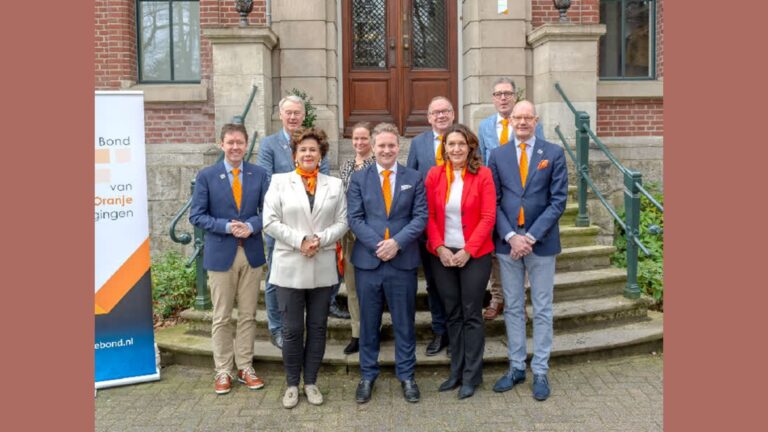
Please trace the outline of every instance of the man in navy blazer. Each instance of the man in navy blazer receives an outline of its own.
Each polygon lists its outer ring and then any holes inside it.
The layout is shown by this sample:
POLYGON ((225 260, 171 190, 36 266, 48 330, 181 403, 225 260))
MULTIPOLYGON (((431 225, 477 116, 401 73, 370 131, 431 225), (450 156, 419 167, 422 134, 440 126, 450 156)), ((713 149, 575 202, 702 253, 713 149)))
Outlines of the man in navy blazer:
MULTIPOLYGON (((291 134, 302 125, 306 114, 303 100, 295 95, 288 95, 278 102, 279 114, 282 124, 281 130, 262 139, 260 143, 256 165, 264 168, 270 178, 272 174, 289 172, 294 171, 296 167, 291 150, 290 141, 291 134)), ((267 253, 268 269, 265 281, 265 302, 267 310, 268 325, 273 345, 282 350, 282 325, 280 312, 278 306, 276 287, 269 283, 269 270, 275 243, 273 238, 265 234, 264 236, 267 246, 267 253)), ((322 158, 319 169, 321 173, 329 175, 328 159, 322 158)))
POLYGON ((208 279, 213 307, 212 338, 216 376, 214 388, 217 395, 230 392, 233 366, 238 368, 237 379, 249 388, 258 389, 265 385, 252 368, 254 342, 256 330, 256 313, 262 269, 265 260, 262 236, 262 208, 269 181, 267 174, 264 169, 244 161, 247 145, 247 132, 243 124, 225 124, 221 131, 220 146, 224 153, 223 161, 203 169, 197 174, 189 218, 190 223, 205 231, 203 267, 208 271, 208 279), (238 318, 235 340, 232 339, 231 316, 235 301, 238 305, 238 318))
MULTIPOLYGON (((515 81, 507 77, 501 77, 494 81, 492 88, 492 98, 496 113, 482 120, 478 128, 479 149, 484 158, 484 163, 488 166, 490 151, 513 140, 514 133, 510 119, 510 115, 517 100, 515 81)), ((502 313, 504 302, 500 279, 500 273, 498 261, 494 254, 492 261, 492 271, 490 281, 491 302, 484 313, 485 320, 492 320, 502 313)), ((544 140, 543 129, 540 123, 536 123, 535 134, 537 139, 544 140)))
MULTIPOLYGON (((420 172, 424 181, 429 170, 437 164, 436 157, 438 148, 442 137, 454 121, 454 112, 451 102, 443 96, 437 96, 431 100, 427 110, 428 120, 433 129, 419 134, 412 140, 407 160, 407 166, 420 172)), ((432 321, 433 340, 427 345, 425 355, 434 356, 449 345, 446 323, 446 313, 438 292, 431 267, 431 258, 426 246, 426 236, 421 236, 419 243, 420 255, 426 281, 428 300, 432 321)))
POLYGON ((424 231, 428 215, 424 183, 419 173, 397 163, 399 148, 399 133, 396 125, 381 123, 374 128, 372 135, 376 164, 354 173, 347 194, 347 209, 349 225, 356 237, 350 261, 354 265, 360 311, 360 328, 359 351, 361 379, 356 391, 356 402, 363 403, 370 401, 373 385, 379 373, 380 328, 384 303, 385 301, 390 312, 395 336, 395 370, 402 387, 405 400, 416 403, 421 397, 414 378, 415 362, 415 304, 417 285, 417 270, 420 260, 417 241, 424 231))
POLYGON ((533 398, 544 401, 550 394, 547 372, 552 343, 552 308, 555 265, 555 257, 561 250, 558 222, 566 206, 568 180, 567 169, 563 148, 535 137, 534 132, 538 118, 533 104, 523 100, 514 106, 511 117, 515 135, 510 144, 491 150, 489 165, 493 175, 497 194, 496 249, 505 301, 504 317, 507 333, 510 368, 494 385, 494 391, 501 392, 509 390, 516 384, 525 381, 526 372, 526 337, 524 277, 527 271, 531 286, 531 301, 533 308, 533 354, 531 365, 533 376, 533 398))

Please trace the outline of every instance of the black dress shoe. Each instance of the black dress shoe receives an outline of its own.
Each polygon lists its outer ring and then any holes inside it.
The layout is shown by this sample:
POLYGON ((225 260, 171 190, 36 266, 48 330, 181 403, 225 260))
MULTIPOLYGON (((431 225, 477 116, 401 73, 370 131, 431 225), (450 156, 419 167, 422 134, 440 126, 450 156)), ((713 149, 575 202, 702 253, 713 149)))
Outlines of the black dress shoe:
POLYGON ((276 347, 281 350, 283 349, 283 337, 281 332, 277 332, 277 333, 271 335, 271 343, 276 347))
POLYGON ((458 393, 458 399, 464 399, 473 396, 475 390, 477 386, 473 385, 461 385, 461 386, 458 393))
POLYGON ((336 303, 330 305, 329 310, 329 314, 334 317, 336 318, 343 319, 347 319, 347 320, 351 318, 351 316, 349 312, 341 309, 336 303))
POLYGON ((401 386, 403 390, 403 394, 406 401, 413 403, 418 402, 420 398, 420 392, 418 387, 414 380, 406 380, 401 382, 401 386))
POLYGON ((352 337, 348 345, 343 350, 344 354, 349 355, 355 353, 359 351, 359 339, 354 337, 352 337))
POLYGON ((357 387, 355 395, 356 402, 361 404, 370 401, 373 387, 374 381, 371 380, 361 379, 357 387))
POLYGON ((432 356, 436 355, 441 351, 448 346, 448 337, 446 333, 444 333, 439 335, 435 334, 433 339, 428 345, 425 352, 426 356, 432 356))
POLYGON ((453 390, 460 386, 461 384, 461 380, 456 378, 450 377, 440 385, 438 390, 439 392, 443 392, 453 390))

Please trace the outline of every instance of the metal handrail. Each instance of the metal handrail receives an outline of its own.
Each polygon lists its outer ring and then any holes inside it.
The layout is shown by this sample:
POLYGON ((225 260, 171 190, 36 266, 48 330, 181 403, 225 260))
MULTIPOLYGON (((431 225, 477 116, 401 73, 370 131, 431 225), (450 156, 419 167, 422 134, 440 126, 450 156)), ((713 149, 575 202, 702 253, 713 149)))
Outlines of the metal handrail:
MULTIPOLYGON (((172 241, 185 245, 190 243, 194 239, 194 249, 186 263, 187 268, 196 262, 196 285, 197 293, 195 301, 195 308, 201 310, 211 309, 212 305, 210 299, 210 295, 207 288, 207 275, 203 269, 202 258, 205 232, 197 227, 194 228, 194 237, 187 232, 177 234, 176 229, 183 216, 188 212, 192 204, 192 197, 190 197, 175 215, 171 221, 169 228, 169 235, 172 241)), ((233 116, 231 122, 235 124, 244 124, 257 90, 257 86, 254 84, 251 89, 250 95, 241 115, 237 115, 233 116)), ((252 135, 250 144, 245 156, 245 160, 249 162, 253 153, 258 135, 258 131, 254 131, 252 135)), ((221 162, 225 156, 222 151, 217 158, 216 163, 221 162)), ((195 181, 194 178, 191 182, 191 195, 194 193, 195 181)))
MULTIPOLYGON (((623 294, 629 298, 636 298, 640 296, 640 291, 637 282, 638 260, 638 248, 647 256, 654 256, 639 239, 640 217, 640 196, 644 195, 657 209, 663 213, 663 206, 642 186, 642 175, 638 172, 633 172, 620 163, 590 127, 589 113, 582 111, 578 111, 565 93, 559 83, 555 83, 554 87, 561 96, 575 118, 576 136, 576 155, 569 147, 566 139, 562 133, 559 125, 555 127, 555 131, 561 140, 564 148, 575 164, 578 174, 578 197, 579 209, 576 221, 576 226, 589 226, 589 219, 587 208, 587 188, 591 189, 614 219, 624 230, 627 243, 627 283, 623 294), (590 138, 624 176, 625 206, 625 220, 621 219, 615 210, 595 186, 589 174, 589 144, 590 138)), ((649 227, 649 232, 658 233, 658 227, 649 227)))

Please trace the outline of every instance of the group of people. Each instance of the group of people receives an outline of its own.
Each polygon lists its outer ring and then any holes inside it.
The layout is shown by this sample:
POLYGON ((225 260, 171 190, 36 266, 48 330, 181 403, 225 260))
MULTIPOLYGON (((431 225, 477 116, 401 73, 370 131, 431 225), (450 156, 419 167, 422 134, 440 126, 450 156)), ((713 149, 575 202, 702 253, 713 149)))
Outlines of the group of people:
POLYGON ((219 395, 230 391, 234 365, 238 381, 255 390, 265 386, 253 369, 253 344, 261 267, 268 262, 265 299, 272 343, 282 350, 287 385, 282 406, 292 408, 298 404, 300 382, 309 404, 323 404, 323 395, 315 383, 325 350, 329 311, 337 309, 334 298, 343 277, 347 291, 353 338, 344 350, 347 355, 359 351, 361 378, 354 397, 359 404, 370 401, 379 370, 380 330, 385 304, 390 314, 395 338, 395 370, 407 402, 418 402, 421 394, 415 380, 416 349, 415 312, 418 267, 423 266, 434 335, 424 354, 432 356, 447 348, 450 356, 450 374, 438 391, 458 390, 458 399, 469 398, 483 381, 484 319, 493 319, 503 311, 508 341, 509 369, 492 388, 501 393, 526 380, 526 280, 530 285, 533 314, 533 398, 545 401, 550 392, 547 374, 552 341, 552 309, 555 257, 560 251, 558 221, 566 206, 567 172, 563 149, 542 139, 534 104, 516 100, 514 82, 504 77, 493 83, 493 99, 497 112, 480 123, 479 137, 463 124, 454 124, 454 109, 446 97, 435 97, 426 111, 431 128, 413 139, 406 166, 398 163, 400 133, 394 124, 355 124, 351 137, 356 156, 340 165, 340 178, 330 177, 326 157, 329 146, 325 132, 317 128, 301 128, 305 110, 302 99, 289 95, 278 103, 283 130, 262 140, 256 165, 244 161, 248 135, 243 125, 225 124, 219 137, 225 160, 202 170, 197 176, 189 222, 205 231, 204 267, 208 271, 213 310, 212 338, 216 374, 214 388, 219 395), (234 340, 230 315, 236 302, 239 308, 234 340), (492 301, 483 314, 483 299, 490 280, 492 301))

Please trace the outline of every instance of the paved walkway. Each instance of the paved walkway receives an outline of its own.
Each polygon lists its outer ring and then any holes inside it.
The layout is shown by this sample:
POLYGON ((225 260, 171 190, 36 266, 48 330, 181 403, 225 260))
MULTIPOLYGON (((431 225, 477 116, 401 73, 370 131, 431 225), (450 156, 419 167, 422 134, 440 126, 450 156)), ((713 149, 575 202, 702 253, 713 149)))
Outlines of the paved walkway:
POLYGON ((207 369, 175 365, 163 368, 160 381, 100 390, 96 398, 96 431, 103 431, 353 431, 611 431, 662 431, 663 381, 663 355, 647 355, 567 365, 554 365, 550 371, 552 394, 546 402, 537 402, 531 398, 531 374, 528 370, 528 380, 507 393, 497 394, 490 389, 504 369, 498 366, 485 368, 485 382, 471 398, 459 402, 455 392, 437 393, 437 387, 447 376, 447 368, 418 369, 416 379, 423 396, 418 404, 409 404, 403 400, 399 384, 391 369, 385 369, 376 383, 372 401, 360 406, 353 401, 358 378, 358 372, 327 368, 321 370, 318 384, 325 397, 325 405, 310 406, 302 394, 298 406, 292 410, 282 409, 281 400, 285 388, 283 371, 276 366, 256 371, 268 383, 263 390, 251 391, 237 384, 228 395, 217 396, 213 391, 213 373, 207 369))

